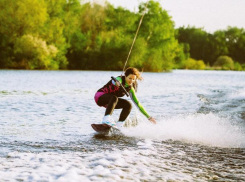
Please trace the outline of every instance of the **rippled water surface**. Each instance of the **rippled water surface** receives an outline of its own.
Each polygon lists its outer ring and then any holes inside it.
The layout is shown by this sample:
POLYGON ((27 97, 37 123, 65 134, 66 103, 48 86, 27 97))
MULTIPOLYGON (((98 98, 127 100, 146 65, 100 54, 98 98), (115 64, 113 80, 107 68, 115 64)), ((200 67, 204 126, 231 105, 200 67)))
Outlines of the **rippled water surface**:
MULTIPOLYGON (((128 123, 139 123, 136 127, 128 127, 123 129, 121 134, 115 133, 105 136, 96 134, 90 125, 94 123, 100 123, 104 113, 105 109, 96 105, 93 99, 95 92, 109 80, 111 76, 118 76, 122 72, 88 71, 21 71, 1 70, 0 76, 0 181, 245 181, 245 72, 189 71, 174 71, 170 73, 143 73, 144 81, 139 83, 138 98, 149 114, 157 118, 157 125, 152 124, 134 108, 128 119, 128 123)), ((120 111, 116 110, 113 114, 114 121, 118 119, 120 111)))

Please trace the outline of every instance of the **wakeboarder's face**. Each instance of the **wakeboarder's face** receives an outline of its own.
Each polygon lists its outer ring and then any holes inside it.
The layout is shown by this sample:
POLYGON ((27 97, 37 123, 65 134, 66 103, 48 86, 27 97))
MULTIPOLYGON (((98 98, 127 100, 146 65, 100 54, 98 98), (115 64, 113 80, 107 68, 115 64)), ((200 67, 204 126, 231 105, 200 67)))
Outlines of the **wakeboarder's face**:
POLYGON ((129 74, 125 79, 127 84, 130 85, 131 85, 135 82, 137 78, 136 75, 132 74, 129 74))

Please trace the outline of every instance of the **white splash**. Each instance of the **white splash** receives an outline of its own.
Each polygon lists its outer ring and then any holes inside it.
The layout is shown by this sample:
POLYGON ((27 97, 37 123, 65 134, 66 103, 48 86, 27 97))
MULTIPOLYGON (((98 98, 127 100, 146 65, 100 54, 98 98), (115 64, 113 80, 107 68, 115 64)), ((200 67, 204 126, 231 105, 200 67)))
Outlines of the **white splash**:
POLYGON ((242 89, 237 91, 236 91, 230 95, 230 98, 233 99, 240 99, 238 100, 243 99, 245 99, 245 88, 242 89))
POLYGON ((245 134, 244 127, 234 124, 227 118, 221 118, 211 113, 209 114, 202 114, 183 116, 178 116, 166 119, 158 120, 158 124, 154 125, 148 122, 141 122, 137 127, 128 129, 124 131, 126 135, 131 136, 151 139, 164 140, 172 139, 173 140, 178 140, 193 143, 197 143, 214 146, 221 147, 245 147, 245 134))

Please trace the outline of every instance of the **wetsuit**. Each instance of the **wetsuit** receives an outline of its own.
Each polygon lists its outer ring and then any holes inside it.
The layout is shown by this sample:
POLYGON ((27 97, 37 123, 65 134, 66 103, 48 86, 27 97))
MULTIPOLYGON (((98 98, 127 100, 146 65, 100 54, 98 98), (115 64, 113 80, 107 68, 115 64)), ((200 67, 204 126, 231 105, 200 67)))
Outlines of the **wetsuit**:
MULTIPOLYGON (((115 82, 111 80, 108 83, 98 90, 94 97, 97 104, 97 105, 106 107, 106 110, 105 115, 111 115, 114 109, 122 109, 122 111, 119 118, 119 121, 125 121, 130 112, 132 107, 131 103, 127 100, 119 98, 119 97, 123 97, 125 94, 122 88, 121 87, 117 87, 115 82)), ((136 96, 134 87, 127 84, 125 80, 125 76, 118 76, 116 79, 122 84, 129 94, 132 100, 138 108, 142 114, 146 116, 148 118, 150 117, 138 100, 136 96)))

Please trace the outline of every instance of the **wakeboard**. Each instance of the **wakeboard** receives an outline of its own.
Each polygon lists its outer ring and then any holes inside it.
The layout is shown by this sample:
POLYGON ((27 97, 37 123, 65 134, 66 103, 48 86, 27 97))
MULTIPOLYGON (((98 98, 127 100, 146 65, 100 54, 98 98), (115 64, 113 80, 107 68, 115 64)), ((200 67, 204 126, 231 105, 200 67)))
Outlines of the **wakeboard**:
POLYGON ((115 134, 119 134, 117 133, 121 131, 120 130, 116 128, 106 124, 91 124, 92 128, 97 132, 100 134, 105 134, 103 135, 110 134, 110 132, 115 134))
POLYGON ((106 124, 91 124, 92 127, 96 132, 101 133, 108 133, 111 128, 111 126, 106 124))

